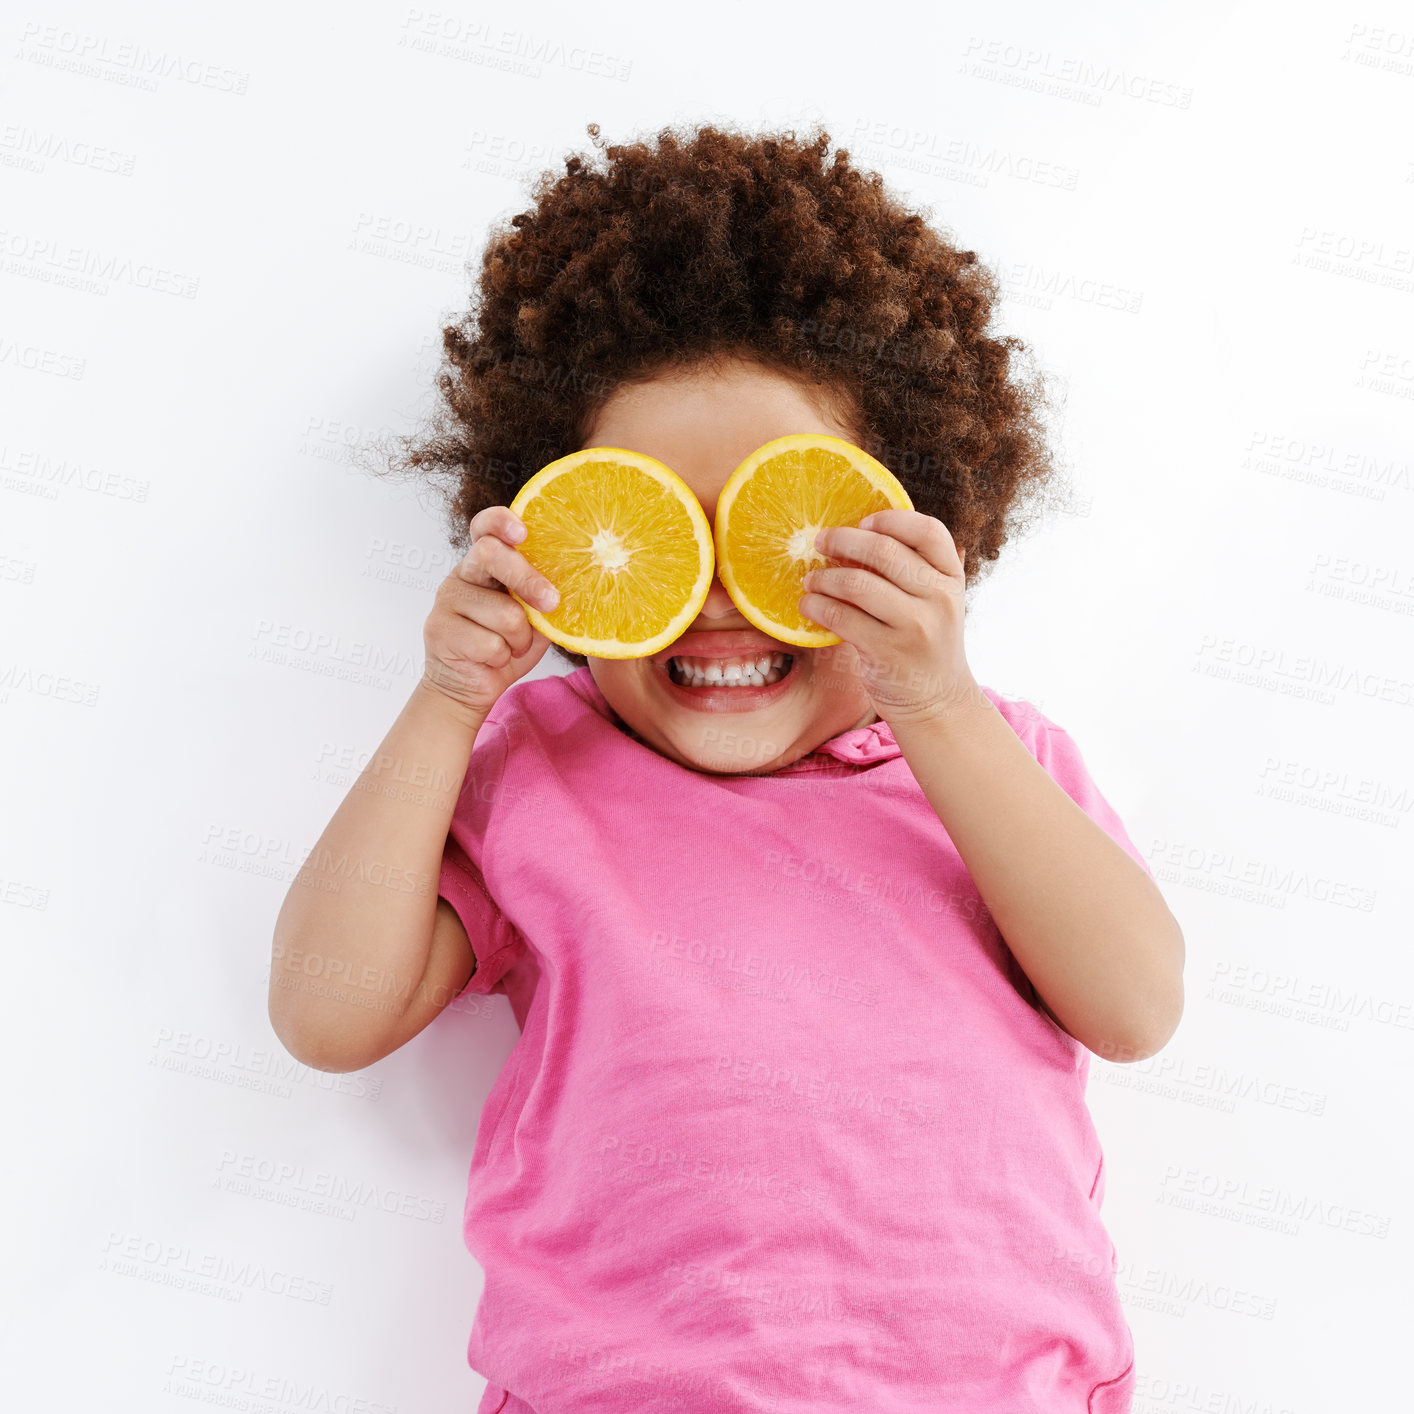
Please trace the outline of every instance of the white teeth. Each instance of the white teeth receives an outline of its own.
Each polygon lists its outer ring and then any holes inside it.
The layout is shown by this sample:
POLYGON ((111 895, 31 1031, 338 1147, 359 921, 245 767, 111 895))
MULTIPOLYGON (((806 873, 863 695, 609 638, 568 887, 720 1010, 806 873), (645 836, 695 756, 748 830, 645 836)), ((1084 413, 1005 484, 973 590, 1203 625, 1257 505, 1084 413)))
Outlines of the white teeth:
POLYGON ((785 675, 788 656, 777 651, 753 659, 731 660, 699 660, 701 665, 689 665, 679 658, 669 659, 669 670, 675 681, 686 686, 764 686, 778 681, 785 675))

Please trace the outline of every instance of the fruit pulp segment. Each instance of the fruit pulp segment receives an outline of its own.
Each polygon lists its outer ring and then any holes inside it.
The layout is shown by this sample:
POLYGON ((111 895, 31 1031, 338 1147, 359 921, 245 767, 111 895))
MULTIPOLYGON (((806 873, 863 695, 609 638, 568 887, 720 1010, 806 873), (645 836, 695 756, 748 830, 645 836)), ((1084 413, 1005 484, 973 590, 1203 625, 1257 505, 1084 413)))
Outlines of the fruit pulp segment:
POLYGON ((810 568, 836 562, 815 549, 814 538, 825 526, 854 525, 873 512, 890 508, 889 500, 878 487, 843 456, 822 448, 783 452, 756 470, 738 491, 730 513, 725 545, 740 592, 778 623, 796 630, 815 626, 797 609, 804 575, 810 568))
POLYGON ((600 465, 594 483, 574 482, 571 495, 558 494, 553 482, 526 508, 527 537, 520 548, 560 592, 560 608, 546 617, 566 633, 593 638, 647 640, 664 631, 681 610, 684 597, 698 581, 700 550, 693 526, 681 504, 657 479, 635 467, 618 463, 600 465))

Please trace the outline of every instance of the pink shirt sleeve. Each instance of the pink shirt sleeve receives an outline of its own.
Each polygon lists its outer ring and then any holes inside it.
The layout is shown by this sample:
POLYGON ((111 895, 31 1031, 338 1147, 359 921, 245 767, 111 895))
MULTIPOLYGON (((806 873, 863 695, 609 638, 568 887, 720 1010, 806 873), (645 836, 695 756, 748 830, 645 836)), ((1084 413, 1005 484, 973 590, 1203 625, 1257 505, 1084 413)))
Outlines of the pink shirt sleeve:
POLYGON ((441 864, 438 893, 452 904, 465 928, 476 958, 475 969, 462 993, 473 995, 505 990, 502 978, 524 953, 525 941, 488 890, 483 872, 486 842, 491 835, 497 804, 504 794, 505 766, 508 758, 507 729, 492 713, 478 732, 463 785, 453 816, 441 864))
POLYGON ((1082 810, 1099 825, 1153 878, 1153 872, 1143 854, 1132 841, 1119 816, 1093 780, 1085 763, 1080 749, 1068 732, 1051 721, 1032 705, 1035 723, 1027 743, 1040 764, 1082 810))

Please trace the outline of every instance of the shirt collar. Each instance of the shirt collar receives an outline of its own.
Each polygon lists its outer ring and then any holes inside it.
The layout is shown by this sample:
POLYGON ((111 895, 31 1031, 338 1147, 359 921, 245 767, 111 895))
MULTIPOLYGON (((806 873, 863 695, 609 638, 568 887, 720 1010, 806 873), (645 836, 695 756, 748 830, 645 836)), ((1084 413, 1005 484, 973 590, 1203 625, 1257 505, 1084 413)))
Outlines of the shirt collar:
POLYGON ((848 730, 822 743, 810 756, 827 755, 851 764, 868 764, 892 758, 903 754, 888 723, 881 720, 867 725, 848 730))

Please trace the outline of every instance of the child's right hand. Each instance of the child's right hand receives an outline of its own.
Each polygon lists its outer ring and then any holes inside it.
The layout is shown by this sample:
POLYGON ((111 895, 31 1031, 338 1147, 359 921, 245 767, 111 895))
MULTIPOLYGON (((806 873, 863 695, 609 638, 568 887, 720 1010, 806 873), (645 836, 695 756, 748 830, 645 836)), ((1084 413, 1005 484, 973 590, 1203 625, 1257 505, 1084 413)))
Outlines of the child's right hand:
POLYGON ((543 612, 551 612, 559 599, 541 600, 542 591, 556 591, 513 545, 524 537, 524 525, 506 506, 493 506, 480 511, 470 522, 471 545, 465 557, 437 589, 435 604, 423 627, 426 656, 424 684, 483 720, 505 689, 535 667, 551 642, 531 625, 524 607, 509 595, 511 589, 543 612))

